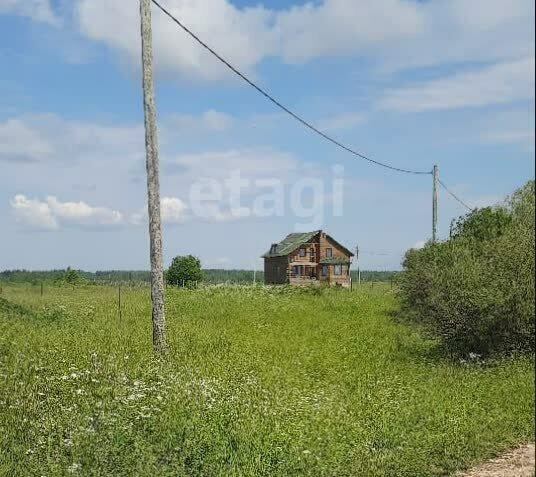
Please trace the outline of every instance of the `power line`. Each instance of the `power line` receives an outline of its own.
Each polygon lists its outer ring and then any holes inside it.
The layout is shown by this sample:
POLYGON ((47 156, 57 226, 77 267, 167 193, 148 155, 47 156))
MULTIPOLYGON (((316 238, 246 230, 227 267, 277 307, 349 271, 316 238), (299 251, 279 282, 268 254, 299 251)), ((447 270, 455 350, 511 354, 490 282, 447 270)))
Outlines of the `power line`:
MULTIPOLYGON (((225 59, 187 27, 156 0, 151 0, 159 9, 199 44, 233 72, 267 99, 283 111, 300 123, 329 142, 346 151, 356 156, 369 162, 393 171, 410 174, 421 175, 431 175, 433 171, 418 171, 400 168, 375 160, 343 144, 320 130, 276 99, 265 90, 259 86, 225 59)), ((438 179, 438 183, 459 203, 465 208, 470 211, 474 210, 448 188, 442 181, 438 179)))
POLYGON ((470 207, 447 187, 442 181, 438 179, 439 184, 459 203, 469 211, 473 211, 475 209, 471 207, 470 207))
POLYGON ((375 256, 386 256, 395 255, 399 253, 397 252, 392 252, 376 251, 360 250, 359 253, 361 254, 365 254, 375 256))
POLYGON ((385 168, 398 172, 410 174, 425 175, 431 174, 431 171, 417 171, 399 168, 374 160, 343 144, 337 140, 319 130, 309 122, 298 115, 288 108, 251 80, 244 74, 226 60, 188 28, 156 0, 151 0, 155 5, 182 29, 204 48, 243 80, 278 107, 306 127, 330 142, 348 152, 360 158, 385 168))

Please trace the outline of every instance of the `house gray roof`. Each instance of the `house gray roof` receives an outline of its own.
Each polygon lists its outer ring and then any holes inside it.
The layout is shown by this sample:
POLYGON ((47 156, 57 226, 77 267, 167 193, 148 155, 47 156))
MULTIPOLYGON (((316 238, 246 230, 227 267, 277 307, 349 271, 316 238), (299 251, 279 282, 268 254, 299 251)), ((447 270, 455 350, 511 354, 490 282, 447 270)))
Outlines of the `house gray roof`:
POLYGON ((267 258, 285 256, 292 252, 305 243, 309 242, 320 231, 312 231, 314 232, 298 233, 292 233, 286 236, 285 239, 276 245, 275 250, 270 249, 269 251, 262 255, 262 258, 267 258))

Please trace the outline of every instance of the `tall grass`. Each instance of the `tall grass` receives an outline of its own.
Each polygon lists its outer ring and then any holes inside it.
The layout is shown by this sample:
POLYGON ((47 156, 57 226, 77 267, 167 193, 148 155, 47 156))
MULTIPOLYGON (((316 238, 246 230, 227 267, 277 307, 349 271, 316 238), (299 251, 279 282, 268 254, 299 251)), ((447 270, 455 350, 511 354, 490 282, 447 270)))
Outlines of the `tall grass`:
POLYGON ((488 366, 445 363, 435 352, 435 342, 423 339, 415 330, 393 321, 390 316, 398 301, 387 285, 350 292, 345 290, 302 290, 256 287, 214 287, 195 290, 169 289, 167 293, 167 324, 170 353, 163 359, 154 358, 150 346, 150 306, 148 289, 123 289, 121 322, 117 312, 117 289, 91 286, 47 289, 41 298, 38 286, 4 286, 0 309, 0 475, 167 476, 441 476, 534 437, 534 367, 530 359, 504 360, 488 366))

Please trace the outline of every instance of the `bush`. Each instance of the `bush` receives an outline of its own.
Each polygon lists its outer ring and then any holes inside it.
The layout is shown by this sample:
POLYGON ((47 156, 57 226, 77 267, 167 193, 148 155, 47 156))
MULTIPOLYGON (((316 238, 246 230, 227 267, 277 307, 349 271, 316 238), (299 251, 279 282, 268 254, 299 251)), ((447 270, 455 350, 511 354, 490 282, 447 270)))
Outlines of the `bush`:
POLYGON ((476 210, 456 222, 450 240, 436 244, 428 243, 422 250, 408 250, 404 262, 404 271, 401 281, 401 291, 405 310, 414 318, 429 329, 452 355, 463 356, 473 353, 484 356, 522 352, 534 352, 534 264, 535 252, 534 229, 534 182, 531 181, 515 193, 504 205, 476 210))
POLYGON ((71 268, 72 267, 67 267, 62 273, 55 278, 55 283, 59 285, 78 285, 83 283, 84 281, 79 271, 71 268))
POLYGON ((203 276, 200 259, 191 255, 186 256, 178 256, 174 258, 166 274, 166 281, 168 285, 181 286, 191 286, 203 280, 203 276))

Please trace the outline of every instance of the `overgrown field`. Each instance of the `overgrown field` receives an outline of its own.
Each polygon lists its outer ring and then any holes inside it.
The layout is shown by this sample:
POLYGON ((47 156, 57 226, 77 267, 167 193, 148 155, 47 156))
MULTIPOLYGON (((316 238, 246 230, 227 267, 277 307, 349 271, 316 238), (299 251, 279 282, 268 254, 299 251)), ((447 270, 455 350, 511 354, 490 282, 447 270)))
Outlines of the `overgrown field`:
POLYGON ((375 476, 411 477, 447 475, 534 437, 534 367, 531 359, 504 360, 490 364, 448 362, 437 353, 435 343, 425 340, 415 329, 396 322, 391 313, 399 306, 389 286, 362 289, 357 291, 327 290, 319 293, 286 289, 212 287, 195 290, 167 290, 167 322, 170 351, 160 362, 152 355, 149 293, 147 289, 122 289, 122 318, 118 316, 117 289, 94 286, 45 288, 42 298, 38 287, 4 284, 0 304, 0 475, 13 476, 375 476))

